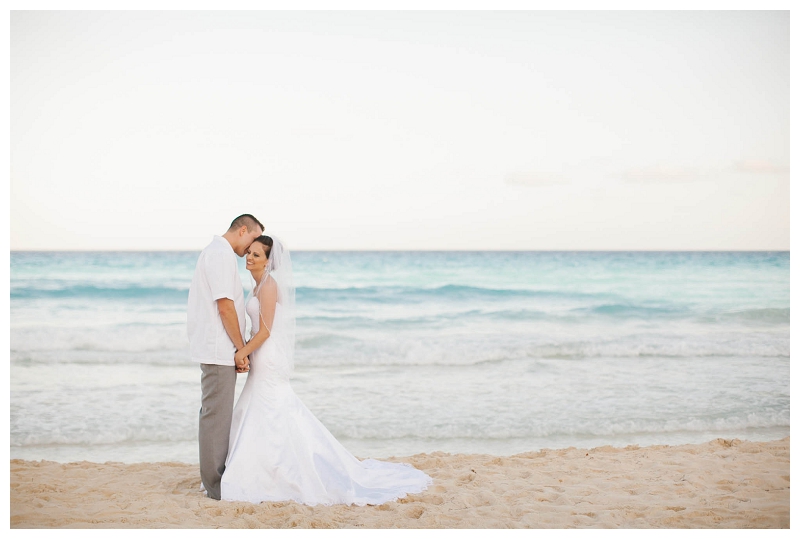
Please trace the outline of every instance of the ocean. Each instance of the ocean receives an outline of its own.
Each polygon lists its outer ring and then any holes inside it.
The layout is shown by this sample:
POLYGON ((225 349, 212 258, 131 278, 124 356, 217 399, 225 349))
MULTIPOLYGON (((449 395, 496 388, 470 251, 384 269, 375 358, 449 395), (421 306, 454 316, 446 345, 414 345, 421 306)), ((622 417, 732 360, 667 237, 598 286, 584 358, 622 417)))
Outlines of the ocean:
MULTIPOLYGON (((297 252, 293 254, 298 310, 294 389, 307 406, 352 453, 360 457, 404 456, 425 452, 512 454, 548 448, 698 443, 721 437, 768 441, 790 435, 789 252, 297 252)), ((198 252, 12 252, 10 262, 10 457, 34 460, 120 462, 176 461, 196 463, 200 367, 188 360, 185 305, 198 252)), ((240 271, 246 291, 253 285, 241 259, 240 271)), ((238 375, 237 395, 247 376, 238 375)))

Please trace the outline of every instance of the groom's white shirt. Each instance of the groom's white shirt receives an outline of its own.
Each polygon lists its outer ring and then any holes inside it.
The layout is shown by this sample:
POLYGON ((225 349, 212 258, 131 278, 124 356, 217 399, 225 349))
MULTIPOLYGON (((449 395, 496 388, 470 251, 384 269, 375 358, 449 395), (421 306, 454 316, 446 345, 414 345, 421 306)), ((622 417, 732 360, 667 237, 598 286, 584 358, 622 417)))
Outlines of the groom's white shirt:
POLYGON ((199 363, 235 366, 234 357, 236 348, 225 329, 218 311, 216 300, 226 298, 233 300, 243 339, 245 331, 245 313, 243 289, 238 270, 237 257, 228 241, 220 236, 214 236, 213 240, 200 254, 189 291, 187 321, 191 360, 199 363))

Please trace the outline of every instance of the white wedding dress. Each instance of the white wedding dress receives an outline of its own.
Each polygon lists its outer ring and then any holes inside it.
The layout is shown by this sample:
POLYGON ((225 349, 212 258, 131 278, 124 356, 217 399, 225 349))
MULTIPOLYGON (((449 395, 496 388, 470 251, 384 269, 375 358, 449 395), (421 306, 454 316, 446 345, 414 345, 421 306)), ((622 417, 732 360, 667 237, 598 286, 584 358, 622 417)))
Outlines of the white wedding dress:
MULTIPOLYGON (((234 409, 226 468, 221 481, 221 496, 223 500, 253 502, 290 500, 308 505, 333 504, 377 505, 425 490, 433 482, 429 476, 407 464, 388 463, 369 459, 360 461, 348 452, 307 408, 295 394, 289 382, 291 367, 281 334, 289 327, 281 306, 278 302, 270 338, 250 356, 250 369, 246 383, 234 409)), ((247 301, 246 310, 255 329, 259 327, 259 301, 255 295, 247 301)))

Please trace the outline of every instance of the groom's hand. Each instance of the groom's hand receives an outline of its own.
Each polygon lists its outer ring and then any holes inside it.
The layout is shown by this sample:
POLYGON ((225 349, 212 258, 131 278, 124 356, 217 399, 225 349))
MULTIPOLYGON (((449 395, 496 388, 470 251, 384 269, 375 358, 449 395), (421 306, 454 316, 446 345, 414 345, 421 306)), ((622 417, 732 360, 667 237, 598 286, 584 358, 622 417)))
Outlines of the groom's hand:
POLYGON ((245 355, 243 351, 237 350, 235 354, 234 359, 236 367, 236 371, 242 373, 249 371, 249 356, 245 355))

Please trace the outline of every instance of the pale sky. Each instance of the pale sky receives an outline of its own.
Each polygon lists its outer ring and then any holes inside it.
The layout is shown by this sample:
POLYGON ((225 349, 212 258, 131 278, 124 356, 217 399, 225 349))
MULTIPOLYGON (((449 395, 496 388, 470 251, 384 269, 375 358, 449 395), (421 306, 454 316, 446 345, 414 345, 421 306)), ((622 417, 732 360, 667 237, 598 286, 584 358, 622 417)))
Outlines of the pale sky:
POLYGON ((252 213, 293 249, 405 249, 688 250, 789 249, 789 13, 785 11, 559 12, 11 12, 10 249, 201 249, 239 213, 252 213))

